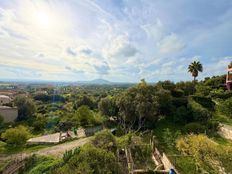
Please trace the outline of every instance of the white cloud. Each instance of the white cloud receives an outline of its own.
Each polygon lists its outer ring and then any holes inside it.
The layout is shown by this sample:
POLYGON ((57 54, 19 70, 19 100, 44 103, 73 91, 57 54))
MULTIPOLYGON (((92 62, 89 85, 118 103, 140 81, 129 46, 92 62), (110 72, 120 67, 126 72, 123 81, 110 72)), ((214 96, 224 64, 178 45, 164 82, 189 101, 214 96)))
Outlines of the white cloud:
POLYGON ((176 34, 172 33, 172 34, 166 36, 158 43, 158 47, 161 53, 166 54, 171 54, 179 52, 185 47, 185 44, 178 38, 176 34))

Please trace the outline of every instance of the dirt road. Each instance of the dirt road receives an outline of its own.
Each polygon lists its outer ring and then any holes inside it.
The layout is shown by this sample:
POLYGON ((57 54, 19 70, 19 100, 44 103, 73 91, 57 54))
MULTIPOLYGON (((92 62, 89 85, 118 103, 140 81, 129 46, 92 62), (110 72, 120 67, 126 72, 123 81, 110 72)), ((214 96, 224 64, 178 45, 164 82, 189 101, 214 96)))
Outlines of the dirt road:
POLYGON ((69 142, 57 145, 52 146, 37 150, 37 151, 25 153, 21 153, 10 155, 4 155, 0 156, 0 161, 10 160, 15 159, 25 159, 25 158, 34 154, 39 155, 50 156, 62 157, 64 152, 73 149, 77 147, 79 147, 89 142, 91 137, 85 137, 87 138, 83 138, 69 142))
POLYGON ((75 148, 78 147, 79 147, 89 142, 89 137, 85 138, 80 139, 65 143, 58 145, 53 146, 38 150, 38 151, 33 153, 33 154, 44 155, 50 155, 60 157, 62 156, 64 152, 75 148))

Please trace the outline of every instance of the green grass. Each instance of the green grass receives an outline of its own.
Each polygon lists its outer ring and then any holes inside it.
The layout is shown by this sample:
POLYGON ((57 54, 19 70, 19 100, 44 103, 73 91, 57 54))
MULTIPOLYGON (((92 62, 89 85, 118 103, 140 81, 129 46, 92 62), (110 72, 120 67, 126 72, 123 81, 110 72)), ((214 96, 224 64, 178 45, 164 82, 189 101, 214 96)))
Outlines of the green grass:
POLYGON ((23 152, 31 152, 36 151, 40 149, 53 146, 53 145, 48 144, 40 145, 32 145, 16 146, 10 146, 5 143, 1 141, 0 142, 0 154, 6 154, 8 155, 23 152))

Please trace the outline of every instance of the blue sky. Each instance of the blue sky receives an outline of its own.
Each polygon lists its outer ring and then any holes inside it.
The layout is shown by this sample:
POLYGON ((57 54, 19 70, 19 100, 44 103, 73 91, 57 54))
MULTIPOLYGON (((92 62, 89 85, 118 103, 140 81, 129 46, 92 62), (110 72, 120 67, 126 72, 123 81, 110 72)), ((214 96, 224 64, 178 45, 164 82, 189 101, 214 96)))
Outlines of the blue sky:
POLYGON ((226 73, 226 66, 232 59, 232 0, 226 0, 104 0, 13 0, 0 0, 0 79, 44 80, 67 81, 73 81, 90 80, 98 78, 103 78, 111 81, 136 82, 143 78, 151 82, 168 79, 174 81, 191 79, 191 75, 187 71, 188 64, 194 60, 201 60, 205 71, 199 75, 199 79, 209 76, 222 74, 226 73))

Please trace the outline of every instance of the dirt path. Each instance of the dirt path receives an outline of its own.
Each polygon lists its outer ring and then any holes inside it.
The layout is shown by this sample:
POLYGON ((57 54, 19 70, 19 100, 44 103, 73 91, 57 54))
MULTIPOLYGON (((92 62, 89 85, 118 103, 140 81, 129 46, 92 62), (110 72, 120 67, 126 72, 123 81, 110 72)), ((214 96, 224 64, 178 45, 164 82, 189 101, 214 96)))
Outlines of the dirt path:
POLYGON ((79 147, 87 143, 88 143, 90 138, 88 136, 87 138, 83 138, 78 140, 74 140, 74 141, 58 145, 57 145, 50 147, 39 150, 38 151, 33 153, 33 154, 44 155, 50 155, 60 157, 62 156, 64 152, 75 148, 78 147, 79 147))
POLYGON ((39 155, 49 156, 62 157, 64 152, 73 149, 77 147, 79 147, 89 142, 91 137, 85 137, 87 138, 83 138, 69 142, 44 148, 42 149, 40 149, 34 152, 22 153, 15 154, 11 155, 3 156, 0 157, 0 161, 4 160, 15 159, 23 159, 34 154, 39 155))

